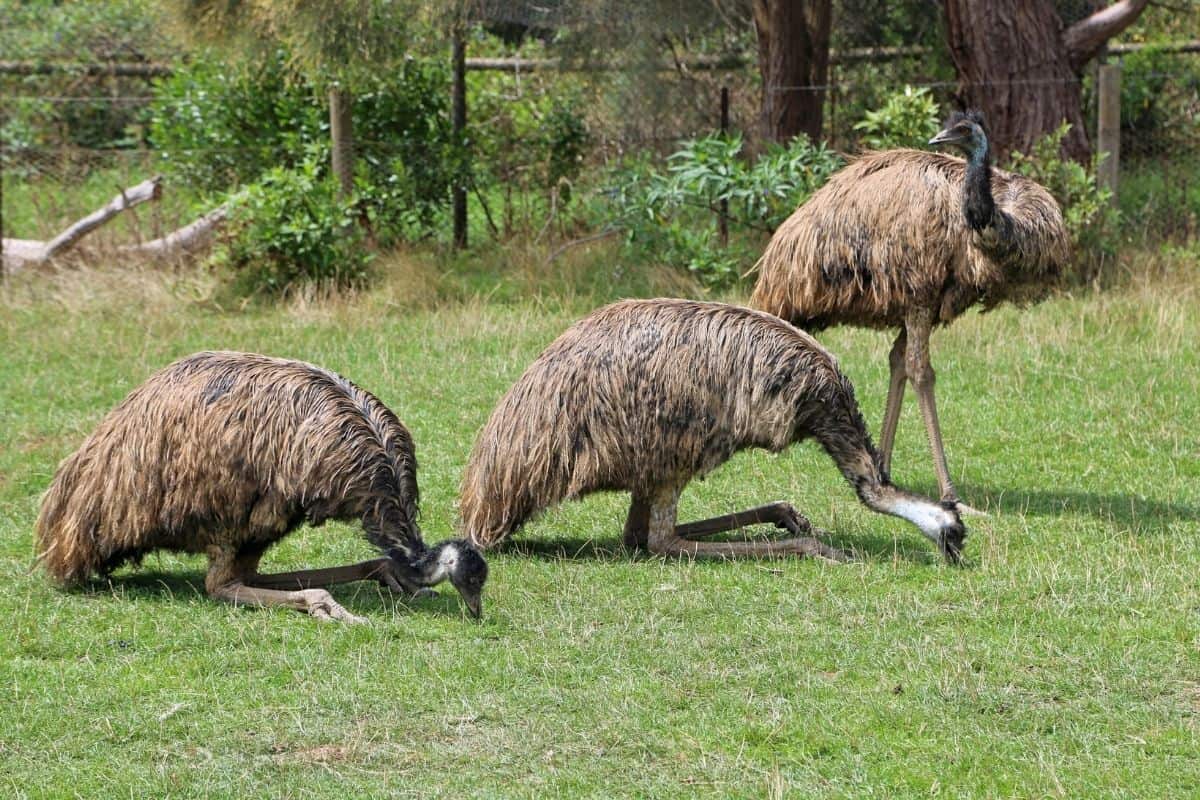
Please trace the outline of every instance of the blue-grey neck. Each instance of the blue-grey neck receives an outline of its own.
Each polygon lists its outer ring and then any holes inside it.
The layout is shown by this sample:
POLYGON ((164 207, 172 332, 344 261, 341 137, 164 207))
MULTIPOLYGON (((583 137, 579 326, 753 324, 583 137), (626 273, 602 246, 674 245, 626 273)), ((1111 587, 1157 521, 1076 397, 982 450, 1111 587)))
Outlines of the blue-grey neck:
POLYGON ((975 146, 968 156, 966 173, 964 181, 963 211, 969 226, 972 230, 981 230, 991 224, 995 209, 991 188, 990 146, 985 133, 979 130, 975 146))

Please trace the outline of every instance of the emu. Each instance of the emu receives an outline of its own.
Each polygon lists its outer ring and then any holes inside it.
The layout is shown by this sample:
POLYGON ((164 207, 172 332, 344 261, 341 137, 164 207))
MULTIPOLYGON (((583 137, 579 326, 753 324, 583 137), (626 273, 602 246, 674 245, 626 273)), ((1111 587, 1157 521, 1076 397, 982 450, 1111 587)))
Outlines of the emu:
POLYGON ((1069 241, 1060 209, 1048 191, 1030 179, 990 168, 990 148, 981 112, 954 113, 930 143, 953 146, 966 153, 967 159, 903 148, 864 155, 839 172, 778 228, 756 267, 760 273, 750 304, 813 332, 838 323, 899 330, 889 356, 891 374, 880 440, 883 469, 888 471, 906 382, 913 384, 923 418, 943 501, 961 505, 947 466, 934 395, 935 373, 930 363, 929 336, 935 325, 947 325, 975 304, 988 311, 1004 301, 1026 304, 1046 294, 1069 258, 1069 241))
POLYGON ((632 499, 622 539, 628 547, 647 547, 652 553, 698 557, 764 557, 792 554, 843 560, 843 555, 814 538, 812 524, 786 503, 779 502, 707 520, 677 525, 677 502, 687 482, 718 467, 741 449, 757 447, 776 452, 811 436, 827 451, 864 504, 876 511, 901 517, 917 525, 951 562, 958 561, 966 531, 956 510, 894 487, 867 433, 850 384, 831 355, 809 335, 769 314, 726 304, 661 299, 624 301, 602 308, 575 324, 545 349, 499 403, 478 437, 464 476, 461 495, 461 523, 465 537, 483 549, 500 543, 540 509, 598 491, 628 491, 632 499), (704 542, 705 536, 757 523, 772 523, 795 537, 765 542, 704 542))
POLYGON ((487 564, 471 544, 452 540, 427 548, 418 525, 418 491, 413 439, 397 417, 375 397, 335 373, 307 363, 238 352, 202 352, 183 358, 153 375, 104 418, 78 450, 62 461, 44 498, 36 526, 41 562, 59 584, 73 585, 158 549, 208 555, 206 588, 211 597, 239 604, 290 606, 321 619, 363 623, 319 587, 357 580, 376 580, 394 591, 415 594, 448 578, 460 593, 472 615, 479 617, 487 564), (263 552, 306 521, 315 526, 329 519, 361 521, 367 539, 385 555, 350 566, 267 575, 256 572, 263 552))

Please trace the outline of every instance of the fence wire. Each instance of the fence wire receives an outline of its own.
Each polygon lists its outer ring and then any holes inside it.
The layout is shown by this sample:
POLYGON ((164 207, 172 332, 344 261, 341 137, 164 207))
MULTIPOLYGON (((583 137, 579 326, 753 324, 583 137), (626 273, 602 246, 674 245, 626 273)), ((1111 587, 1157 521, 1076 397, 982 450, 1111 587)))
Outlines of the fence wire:
MULTIPOLYGON (((0 96, 0 107, 19 110, 23 104, 36 104, 65 131, 70 125, 108 126, 125 137, 108 147, 77 147, 64 141, 23 145, 15 115, 6 115, 0 162, 4 235, 42 239, 59 231, 63 225, 99 207, 119 191, 163 170, 162 154, 147 147, 138 116, 154 98, 143 88, 127 86, 128 94, 105 94, 72 96, 35 94, 27 81, 0 96)), ((1200 211, 1200 53, 1153 53, 1122 57, 1120 195, 1122 207, 1151 233, 1172 236, 1194 236, 1200 211)), ((573 88, 591 82, 584 117, 590 137, 589 158, 593 166, 647 151, 661 156, 672 151, 680 141, 715 132, 719 127, 721 87, 730 90, 730 128, 752 138, 757 128, 760 90, 752 67, 739 70, 679 72, 649 79, 645 73, 608 74, 595 78, 572 76, 573 88)), ((858 147, 857 121, 906 86, 927 88, 941 108, 953 108, 958 84, 945 76, 945 66, 910 57, 890 62, 833 66, 824 87, 791 87, 825 93, 824 137, 836 150, 853 151, 858 147)), ((494 90, 499 81, 511 113, 540 93, 553 93, 566 76, 545 71, 536 76, 495 73, 488 78, 494 90)), ((168 183, 162 204, 141 214, 142 227, 170 230, 189 221, 196 212, 196 194, 168 183)), ((476 154, 476 170, 492 170, 495 179, 512 183, 517 192, 531 188, 521 182, 545 165, 519 162, 519 147, 501 165, 476 154)), ((527 207, 488 209, 497 230, 506 227, 499 219, 541 226, 535 215, 548 213, 549 203, 538 201, 527 207)), ((1085 74, 1083 92, 1089 139, 1096 143, 1096 82, 1085 74)), ((383 164, 398 154, 386 141, 359 141, 359 151, 383 164)), ((218 162, 226 149, 214 147, 201 150, 218 162)), ((468 124, 488 127, 494 121, 476 116, 468 124)), ((295 153, 268 154, 282 164, 295 153)), ((135 232, 150 237, 154 230, 135 232)))

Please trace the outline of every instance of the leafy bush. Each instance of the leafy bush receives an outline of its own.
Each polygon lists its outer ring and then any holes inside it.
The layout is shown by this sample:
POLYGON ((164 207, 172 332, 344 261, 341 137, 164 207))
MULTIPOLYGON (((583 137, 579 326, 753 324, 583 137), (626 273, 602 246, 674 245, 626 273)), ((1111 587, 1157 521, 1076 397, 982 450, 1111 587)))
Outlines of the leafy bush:
POLYGON ((881 108, 866 112, 863 120, 854 125, 855 130, 864 132, 862 140, 867 147, 879 150, 900 147, 923 147, 939 130, 938 107, 927 88, 916 88, 906 85, 903 91, 890 96, 881 108))
MULTIPOLYGON (((287 54, 280 49, 252 66, 222 62, 213 56, 198 58, 158 84, 150 122, 150 137, 162 156, 166 170, 181 180, 208 191, 220 191, 256 181, 273 168, 296 169, 308 159, 313 147, 326 147, 329 135, 326 99, 314 84, 296 78, 287 65, 287 54)), ((356 179, 364 213, 377 224, 377 233, 384 243, 395 237, 415 238, 427 234, 439 209, 446 205, 457 163, 448 123, 448 77, 444 66, 409 59, 388 74, 365 79, 356 89, 353 116, 358 172, 356 179)))
POLYGON ((342 288, 366 284, 370 255, 362 245, 356 203, 339 199, 336 183, 317 166, 326 162, 328 153, 316 147, 308 149, 306 159, 293 169, 277 167, 268 171, 259 181, 244 188, 231 202, 231 217, 226 237, 214 255, 217 265, 232 272, 233 287, 238 294, 277 296, 301 285, 313 283, 342 288))
POLYGON ((1028 155, 1015 151, 1011 154, 1008 168, 1012 171, 1027 176, 1047 188, 1059 203, 1077 256, 1086 266, 1098 259, 1115 253, 1116 245, 1115 237, 1119 213, 1111 204, 1112 192, 1097 184, 1095 164, 1089 169, 1077 162, 1061 157, 1061 144, 1069 129, 1069 123, 1064 122, 1059 128, 1038 140, 1028 155))
POLYGON ((468 131, 471 149, 470 180, 482 198, 492 197, 500 206, 499 216, 507 234, 513 234, 520 223, 542 227, 543 223, 534 219, 552 212, 559 213, 572 201, 574 183, 578 176, 591 143, 591 137, 583 118, 584 101, 580 90, 568 82, 552 82, 545 76, 524 79, 514 88, 511 76, 475 73, 470 75, 471 117, 468 131))
POLYGON ((609 222, 625 228, 627 245, 640 256, 687 267, 708 287, 731 283, 753 261, 761 247, 761 239, 770 233, 841 165, 841 159, 822 144, 814 145, 805 137, 798 137, 786 146, 773 145, 751 165, 741 159, 742 138, 711 136, 687 142, 669 157, 666 172, 659 172, 644 161, 627 169, 608 197, 609 222), (728 248, 720 246, 714 226, 723 200, 728 204, 727 218, 733 237, 728 248))

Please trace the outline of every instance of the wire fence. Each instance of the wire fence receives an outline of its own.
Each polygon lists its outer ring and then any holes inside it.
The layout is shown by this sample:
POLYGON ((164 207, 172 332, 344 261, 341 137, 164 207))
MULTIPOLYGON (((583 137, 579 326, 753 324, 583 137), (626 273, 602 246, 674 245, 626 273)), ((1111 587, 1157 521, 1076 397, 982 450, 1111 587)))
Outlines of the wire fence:
MULTIPOLYGON (((65 224, 97 208, 121 190, 163 170, 162 154, 147 147, 141 120, 154 97, 144 83, 121 81, 121 94, 112 94, 113 84, 96 79, 101 91, 88 95, 88 81, 80 79, 71 87, 76 94, 37 94, 27 81, 0 97, 0 105, 7 109, 35 108, 43 123, 68 128, 108 126, 121 134, 110 147, 80 147, 67 144, 22 144, 9 116, 9 129, 0 150, 0 182, 4 235, 25 238, 51 237, 65 224)), ((1123 209, 1154 235, 1194 237, 1200 212, 1200 53, 1141 53, 1121 57, 1119 197, 1123 209)), ((660 155, 671 152, 680 141, 714 132, 721 126, 721 88, 727 89, 729 129, 752 137, 757 129, 760 90, 753 68, 682 70, 646 82, 644 74, 609 73, 593 83, 584 114, 590 142, 587 158, 596 165, 646 151, 660 155)), ((832 65, 826 85, 782 88, 825 93, 824 137, 834 149, 854 152, 860 139, 854 124, 906 86, 928 89, 940 108, 954 108, 958 83, 946 77, 946 67, 914 55, 901 55, 894 59, 866 64, 832 65)), ((147 229, 115 228, 113 236, 146 236, 187 223, 196 213, 197 194, 185 186, 167 185, 162 204, 124 224, 147 229)), ((554 198, 523 201, 510 193, 498 208, 484 208, 487 226, 497 234, 525 225, 541 227, 554 198)), ((553 92, 561 77, 548 70, 535 78, 515 72, 491 77, 493 91, 499 80, 504 100, 517 108, 538 93, 553 92)), ((543 165, 511 161, 501 166, 481 162, 481 169, 496 168, 499 179, 519 191, 528 188, 523 179, 543 165)), ((1089 139, 1095 144, 1098 101, 1094 74, 1088 73, 1081 82, 1089 139)), ((386 141, 359 142, 360 151, 383 163, 401 154, 386 141)), ((268 153, 268 159, 282 164, 295 153, 268 153)), ((218 160, 224 149, 216 146, 200 151, 218 160)), ((473 117, 469 124, 488 127, 493 120, 473 117)))

